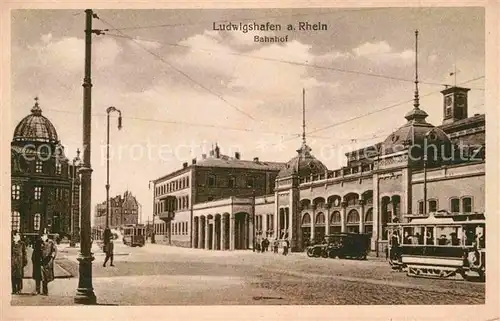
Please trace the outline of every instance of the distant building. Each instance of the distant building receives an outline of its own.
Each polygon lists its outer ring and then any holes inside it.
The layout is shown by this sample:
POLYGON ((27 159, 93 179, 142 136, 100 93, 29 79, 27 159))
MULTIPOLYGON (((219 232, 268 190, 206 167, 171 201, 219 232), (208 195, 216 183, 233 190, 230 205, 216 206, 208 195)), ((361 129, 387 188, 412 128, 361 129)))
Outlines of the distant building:
MULTIPOLYGON (((133 196, 131 192, 127 191, 122 195, 118 195, 114 197, 110 197, 109 202, 110 213, 109 216, 109 227, 112 229, 116 229, 125 224, 139 224, 139 219, 140 205, 135 196, 133 196)), ((104 230, 106 223, 107 206, 106 201, 104 201, 96 205, 94 215, 94 221, 93 228, 96 230, 104 230)))
POLYGON ((41 233, 45 230, 50 233, 56 233, 63 237, 78 239, 79 231, 80 206, 79 201, 80 185, 78 171, 80 160, 78 155, 73 161, 69 161, 65 154, 56 130, 50 120, 43 116, 37 97, 30 114, 22 119, 15 128, 11 148, 11 229, 20 231, 24 235, 35 235, 41 233))

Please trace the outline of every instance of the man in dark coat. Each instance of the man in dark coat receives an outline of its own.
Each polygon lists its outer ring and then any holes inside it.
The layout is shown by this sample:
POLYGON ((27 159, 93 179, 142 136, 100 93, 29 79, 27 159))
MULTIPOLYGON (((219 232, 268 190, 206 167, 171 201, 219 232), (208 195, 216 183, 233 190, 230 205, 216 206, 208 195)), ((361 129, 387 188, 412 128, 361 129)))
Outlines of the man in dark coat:
POLYGON ((103 250, 106 254, 105 259, 103 265, 103 267, 105 267, 109 259, 110 261, 110 266, 114 266, 113 262, 114 254, 114 250, 113 237, 110 229, 106 228, 104 231, 103 236, 104 243, 103 246, 103 250))
POLYGON ((32 262, 32 277, 35 281, 36 289, 36 294, 40 294, 40 288, 42 277, 41 269, 42 261, 42 249, 44 244, 40 236, 36 236, 34 240, 32 246, 33 246, 33 250, 31 258, 32 262))
POLYGON ((41 271, 42 281, 42 295, 48 295, 48 283, 52 282, 55 278, 54 271, 54 263, 57 253, 57 248, 56 243, 45 234, 42 237, 43 242, 42 253, 41 271))
POLYGON ((27 264, 27 256, 25 243, 22 241, 20 236, 18 232, 14 230, 11 245, 11 272, 12 290, 12 294, 19 294, 23 287, 24 268, 27 264))

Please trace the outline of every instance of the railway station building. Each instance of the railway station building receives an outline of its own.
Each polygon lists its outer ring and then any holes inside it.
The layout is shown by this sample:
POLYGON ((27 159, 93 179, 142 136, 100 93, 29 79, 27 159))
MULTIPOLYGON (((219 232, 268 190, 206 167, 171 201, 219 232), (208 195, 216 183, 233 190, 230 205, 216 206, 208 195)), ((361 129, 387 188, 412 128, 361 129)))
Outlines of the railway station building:
POLYGON ((412 109, 404 115, 406 123, 379 143, 346 154, 346 167, 330 170, 314 156, 304 137, 296 155, 286 163, 242 160, 238 153, 231 157, 220 154, 218 146, 209 153, 178 170, 155 180, 155 214, 158 219, 155 224, 156 239, 167 244, 213 250, 251 249, 254 242, 266 237, 271 241, 289 239, 292 251, 302 251, 308 243, 321 241, 325 235, 334 232, 355 232, 371 234, 371 250, 383 254, 388 242, 387 223, 404 221, 410 216, 430 213, 485 213, 485 114, 468 116, 467 88, 453 86, 443 90, 443 123, 435 126, 426 121, 427 113, 420 108, 417 95, 412 109))

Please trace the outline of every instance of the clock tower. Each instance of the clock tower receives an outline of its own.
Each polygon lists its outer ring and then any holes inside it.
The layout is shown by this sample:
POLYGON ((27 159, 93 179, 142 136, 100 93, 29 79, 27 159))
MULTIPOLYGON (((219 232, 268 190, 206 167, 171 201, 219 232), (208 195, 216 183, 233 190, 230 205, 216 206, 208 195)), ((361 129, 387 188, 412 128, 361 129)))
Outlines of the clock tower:
POLYGON ((460 120, 467 118, 467 100, 467 92, 471 89, 459 87, 453 86, 454 87, 447 88, 441 92, 444 98, 443 111, 443 124, 448 124, 460 120))

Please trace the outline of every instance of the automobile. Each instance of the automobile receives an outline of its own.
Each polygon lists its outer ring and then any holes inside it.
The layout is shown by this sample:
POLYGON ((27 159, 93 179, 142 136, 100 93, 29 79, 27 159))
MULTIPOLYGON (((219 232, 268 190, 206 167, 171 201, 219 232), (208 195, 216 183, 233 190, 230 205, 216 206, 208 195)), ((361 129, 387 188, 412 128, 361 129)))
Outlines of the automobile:
POLYGON ((325 257, 333 258, 337 257, 341 259, 346 258, 358 259, 365 260, 370 249, 370 240, 371 238, 369 234, 361 233, 336 233, 325 236, 325 240, 327 244, 325 251, 325 257))
POLYGON ((306 248, 306 252, 308 257, 324 257, 324 258, 328 257, 327 251, 328 245, 327 243, 323 243, 319 244, 315 244, 311 245, 306 248))

